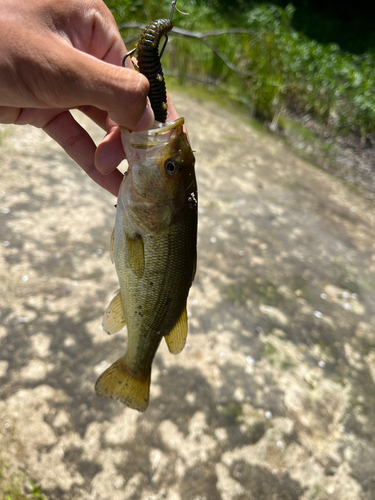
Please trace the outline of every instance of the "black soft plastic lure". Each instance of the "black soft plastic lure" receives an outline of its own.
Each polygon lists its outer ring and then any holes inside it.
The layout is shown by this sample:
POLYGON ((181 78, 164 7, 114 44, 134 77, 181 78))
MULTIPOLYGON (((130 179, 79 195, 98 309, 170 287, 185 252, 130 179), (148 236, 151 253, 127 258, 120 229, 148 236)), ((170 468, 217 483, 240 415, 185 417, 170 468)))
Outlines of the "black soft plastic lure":
POLYGON ((146 76, 150 84, 150 88, 148 96, 155 116, 155 119, 163 123, 166 121, 167 111, 167 104, 166 87, 159 54, 159 45, 161 38, 169 33, 173 26, 171 19, 159 19, 147 25, 141 35, 137 45, 137 52, 138 66, 140 73, 146 76))
POLYGON ((159 19, 147 25, 142 32, 139 40, 135 48, 126 55, 123 60, 123 65, 125 65, 125 59, 137 51, 138 68, 139 72, 146 76, 150 84, 150 88, 148 96, 157 121, 165 123, 167 114, 167 105, 166 86, 160 60, 168 39, 168 34, 173 28, 172 18, 176 6, 177 0, 173 0, 169 19, 159 19), (159 53, 159 42, 164 35, 166 39, 160 54, 159 53))

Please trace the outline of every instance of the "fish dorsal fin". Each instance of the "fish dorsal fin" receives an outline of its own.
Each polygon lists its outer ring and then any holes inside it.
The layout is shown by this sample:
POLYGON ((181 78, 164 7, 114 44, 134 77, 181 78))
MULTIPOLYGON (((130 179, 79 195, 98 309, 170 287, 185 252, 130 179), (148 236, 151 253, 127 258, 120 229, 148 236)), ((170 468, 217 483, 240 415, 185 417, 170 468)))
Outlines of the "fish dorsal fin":
POLYGON ((146 411, 149 401, 149 393, 151 373, 141 374, 134 373, 127 368, 125 356, 118 360, 109 367, 98 379, 95 386, 96 394, 102 397, 117 399, 124 403, 128 406, 141 412, 146 411))
POLYGON ((121 291, 119 290, 115 296, 111 301, 105 312, 102 324, 103 328, 108 334, 112 334, 122 329, 126 325, 126 321, 121 298, 121 291))
POLYGON ((114 263, 114 245, 115 231, 115 227, 112 232, 110 244, 110 252, 111 262, 114 263))
POLYGON ((168 335, 164 336, 169 350, 172 354, 177 354, 181 352, 185 345, 187 334, 188 329, 187 318, 187 312, 185 307, 183 311, 180 316, 180 317, 168 335))
POLYGON ((135 274, 139 278, 143 277, 145 267, 144 248, 143 239, 140 235, 136 235, 134 238, 126 235, 127 251, 129 267, 135 274))

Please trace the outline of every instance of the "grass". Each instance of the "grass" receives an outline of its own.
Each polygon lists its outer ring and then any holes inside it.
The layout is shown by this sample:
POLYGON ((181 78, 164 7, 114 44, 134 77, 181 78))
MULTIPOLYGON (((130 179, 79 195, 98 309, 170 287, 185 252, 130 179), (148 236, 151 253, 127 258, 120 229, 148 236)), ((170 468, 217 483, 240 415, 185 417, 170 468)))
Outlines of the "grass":
POLYGON ((26 478, 23 472, 19 471, 11 471, 10 467, 5 464, 3 460, 0 463, 0 500, 47 500, 47 497, 44 495, 40 486, 31 481, 26 478), (25 489, 30 492, 25 493, 25 489))
POLYGON ((237 425, 239 421, 243 415, 243 405, 234 401, 227 401, 229 402, 219 404, 217 408, 218 410, 218 414, 226 427, 229 426, 237 425))
POLYGON ((270 342, 267 342, 264 347, 263 354, 263 356, 268 357, 275 355, 278 352, 276 347, 270 342))
MULTIPOLYGON (((7 484, 6 483, 2 486, 3 490, 0 493, 0 500, 47 500, 47 497, 43 493, 40 487, 32 482, 29 483, 29 488, 32 491, 28 494, 23 493, 20 487, 11 482, 7 484)), ((14 477, 11 481, 15 481, 14 477)))

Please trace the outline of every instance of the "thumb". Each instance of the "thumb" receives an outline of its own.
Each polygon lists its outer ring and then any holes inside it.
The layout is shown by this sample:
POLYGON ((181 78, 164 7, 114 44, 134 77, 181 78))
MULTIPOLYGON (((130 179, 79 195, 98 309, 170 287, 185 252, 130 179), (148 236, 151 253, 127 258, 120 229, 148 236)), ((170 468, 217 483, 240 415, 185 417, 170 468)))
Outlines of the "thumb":
MULTIPOLYGON (((147 96, 149 89, 149 82, 145 76, 134 70, 110 64, 72 47, 69 51, 66 68, 63 73, 61 85, 65 90, 65 97, 69 102, 60 102, 58 107, 75 107, 89 105, 94 106, 107 112, 110 118, 118 124, 133 130, 147 129, 152 125, 154 118, 152 110, 147 104, 147 96)), ((60 97, 64 100, 64 94, 60 97)))

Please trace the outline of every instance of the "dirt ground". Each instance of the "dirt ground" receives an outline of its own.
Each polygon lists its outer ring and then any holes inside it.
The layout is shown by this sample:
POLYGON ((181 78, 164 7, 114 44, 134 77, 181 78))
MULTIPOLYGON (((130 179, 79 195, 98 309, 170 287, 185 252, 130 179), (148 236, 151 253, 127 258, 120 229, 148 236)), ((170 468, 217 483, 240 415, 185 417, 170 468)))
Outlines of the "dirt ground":
MULTIPOLYGON (((0 484, 3 494, 16 487, 31 494, 31 480, 38 485, 49 500, 374 500, 375 491, 375 203, 361 197, 350 185, 299 159, 274 138, 260 132, 232 113, 176 92, 172 95, 177 109, 185 117, 196 158, 199 200, 198 272, 188 300, 190 328, 186 349, 178 356, 171 355, 163 342, 154 361, 149 409, 143 415, 115 401, 97 398, 93 389, 97 376, 126 350, 126 332, 108 336, 100 329, 102 314, 117 289, 117 278, 109 257, 109 242, 114 220, 116 200, 93 183, 42 131, 28 127, 0 127, 0 484)), ((96 139, 103 134, 92 127, 96 139)))

